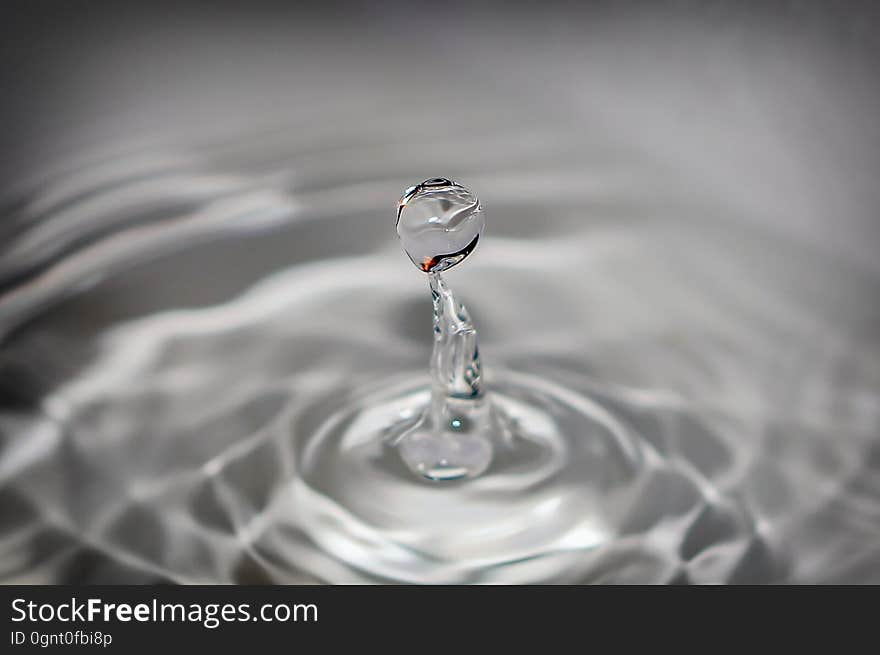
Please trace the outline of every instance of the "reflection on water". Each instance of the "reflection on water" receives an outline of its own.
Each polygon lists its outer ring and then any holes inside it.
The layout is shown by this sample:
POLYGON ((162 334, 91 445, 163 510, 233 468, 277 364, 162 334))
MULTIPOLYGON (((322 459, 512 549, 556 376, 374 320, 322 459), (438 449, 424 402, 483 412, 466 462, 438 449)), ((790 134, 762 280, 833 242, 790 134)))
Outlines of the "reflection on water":
MULTIPOLYGON (((0 504, 0 574, 5 582, 175 581, 180 582, 412 581, 417 582, 857 582, 875 579, 880 563, 880 309, 877 305, 878 272, 838 244, 831 228, 785 223, 802 210, 805 194, 780 201, 773 184, 734 177, 727 161, 660 129, 619 102, 582 99, 570 116, 551 105, 459 107, 455 130, 425 130, 450 119, 448 103, 362 119, 353 128, 307 122, 210 144, 147 148, 88 161, 54 176, 8 208, 0 252, 0 504), (502 457, 480 479, 437 486, 417 479, 384 454, 382 440, 354 439, 398 416, 427 383, 431 317, 427 291, 393 236, 395 201, 407 183, 436 174, 450 175, 479 191, 489 219, 478 257, 447 274, 479 326, 488 384, 508 414, 543 437, 502 457)), ((762 157, 781 164, 801 137, 775 134, 760 117, 740 125, 742 143, 760 144, 762 157)))

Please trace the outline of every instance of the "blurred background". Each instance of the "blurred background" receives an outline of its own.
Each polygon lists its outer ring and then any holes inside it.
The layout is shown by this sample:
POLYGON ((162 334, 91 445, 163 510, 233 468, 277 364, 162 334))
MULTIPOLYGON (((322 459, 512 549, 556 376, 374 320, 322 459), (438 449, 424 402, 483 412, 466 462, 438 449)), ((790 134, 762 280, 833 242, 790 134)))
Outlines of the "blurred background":
MULTIPOLYGON (((872 3, 758 2, 427 3, 39 2, 6 3, 0 50, 0 580, 11 582, 727 582, 880 583, 880 126, 880 16, 872 3), (469 262, 448 275, 480 328, 485 367, 499 383, 518 373, 552 382, 596 403, 614 417, 615 437, 647 452, 631 472, 601 488, 624 488, 633 499, 625 511, 597 501, 597 539, 556 539, 547 550, 482 553, 459 545, 412 562, 382 555, 407 530, 391 508, 408 503, 403 482, 390 497, 388 532, 377 542, 341 545, 327 536, 331 519, 308 512, 301 449, 331 416, 391 380, 427 380, 431 309, 425 281, 402 254, 393 231, 395 204, 404 188, 436 175, 457 179, 481 196, 488 230, 469 262)), ((537 484, 510 495, 540 493, 537 484)))

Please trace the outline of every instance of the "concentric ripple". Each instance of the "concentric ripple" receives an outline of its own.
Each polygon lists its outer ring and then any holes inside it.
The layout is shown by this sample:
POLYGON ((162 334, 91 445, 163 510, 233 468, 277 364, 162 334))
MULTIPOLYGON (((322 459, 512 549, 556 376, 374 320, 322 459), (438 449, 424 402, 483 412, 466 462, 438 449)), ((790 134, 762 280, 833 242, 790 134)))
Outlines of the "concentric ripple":
MULTIPOLYGON (((383 441, 383 429, 414 416, 426 400, 431 308, 427 293, 393 239, 393 199, 412 175, 411 144, 421 128, 375 129, 374 139, 343 151, 329 147, 302 154, 299 176, 272 160, 254 139, 185 157, 146 154, 79 168, 24 204, 2 249, 0 327, 5 339, 0 357, 0 562, 4 581, 349 582, 743 582, 853 580, 877 562, 880 371, 875 276, 805 244, 760 231, 738 219, 749 207, 673 193, 657 170, 640 168, 641 156, 606 166, 576 153, 538 157, 541 145, 562 139, 497 125, 491 117, 466 137, 474 155, 456 177, 478 189, 492 219, 477 262, 448 276, 480 327, 488 387, 511 427, 489 471, 474 480, 434 484, 413 477, 383 441), (383 162, 367 172, 348 162, 383 162), (506 161, 529 161, 527 168, 503 167, 506 161)), ((421 144, 431 171, 461 167, 460 148, 440 137, 421 144)), ((276 136, 275 148, 297 153, 299 132, 276 136)))

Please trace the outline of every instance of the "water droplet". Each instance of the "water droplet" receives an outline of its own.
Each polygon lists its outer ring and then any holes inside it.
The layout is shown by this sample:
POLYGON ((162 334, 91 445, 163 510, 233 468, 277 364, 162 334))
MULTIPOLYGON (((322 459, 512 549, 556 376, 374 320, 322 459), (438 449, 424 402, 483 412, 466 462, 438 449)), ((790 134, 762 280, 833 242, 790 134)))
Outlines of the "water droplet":
POLYGON ((407 189, 399 201, 397 215, 397 233, 408 256, 419 269, 425 272, 434 273, 449 269, 463 260, 476 246, 485 224, 483 213, 479 200, 473 193, 463 186, 444 178, 432 178, 407 189))
POLYGON ((492 439, 500 432, 496 416, 483 389, 476 331, 464 306, 455 297, 439 273, 461 262, 475 247, 485 224, 478 197, 466 188, 445 178, 432 178, 406 190, 398 203, 397 231, 407 254, 416 266, 430 275, 429 282, 434 309, 434 347, 431 360, 432 387, 430 404, 415 424, 410 424, 394 440, 404 461, 413 472, 431 480, 449 480, 478 476, 490 466, 493 449, 492 439))

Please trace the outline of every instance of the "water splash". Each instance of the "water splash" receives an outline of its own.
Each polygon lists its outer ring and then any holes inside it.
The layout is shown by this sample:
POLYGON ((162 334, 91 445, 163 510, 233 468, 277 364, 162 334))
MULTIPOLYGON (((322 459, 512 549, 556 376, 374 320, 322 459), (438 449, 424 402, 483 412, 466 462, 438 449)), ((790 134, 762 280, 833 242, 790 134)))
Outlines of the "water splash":
MULTIPOLYGON (((412 167, 412 144, 396 123, 376 150, 364 145, 356 160, 387 163, 337 179, 267 176, 261 147, 243 142, 232 160, 206 154, 178 186, 234 169, 238 186, 206 191, 181 207, 165 182, 149 185, 147 214, 133 215, 123 179, 81 184, 23 233, 33 237, 73 210, 93 221, 82 240, 71 232, 69 253, 46 253, 43 241, 13 238, 6 247, 22 256, 3 260, 29 271, 0 298, 0 324, 11 326, 0 357, 4 398, 0 418, 4 581, 351 582, 742 582, 866 580, 876 571, 878 388, 876 277, 798 243, 737 223, 735 198, 706 197, 699 203, 640 166, 642 151, 613 165, 589 158, 590 144, 543 162, 520 130, 508 134, 490 123, 465 138, 474 182, 499 206, 491 238, 481 243, 467 300, 481 311, 481 345, 490 365, 480 373, 481 386, 509 422, 509 434, 494 442, 491 464, 479 477, 439 484, 414 476, 387 439, 390 426, 412 425, 429 406, 433 384, 426 374, 429 315, 424 286, 404 272, 388 234, 388 202, 412 167), (97 228, 110 218, 135 219, 102 234, 97 228), (531 162, 527 170, 503 168, 510 159, 531 162), (400 165, 387 164, 393 137, 400 165)), ((464 137, 423 147, 450 168, 460 163, 464 137)), ((351 162, 352 152, 324 151, 331 169, 351 162)), ((571 131, 547 137, 554 144, 571 137, 571 131)), ((295 136, 277 148, 296 152, 295 136)))
POLYGON ((416 423, 391 439, 409 468, 418 474, 432 480, 450 480, 477 476, 486 470, 492 458, 492 441, 501 434, 502 423, 485 393, 476 330, 464 305, 457 300, 439 273, 462 262, 475 248, 485 225, 481 204, 475 195, 463 186, 444 178, 432 178, 406 190, 398 203, 397 231, 407 254, 415 265, 428 274, 433 306, 433 324, 434 342, 430 365, 432 381, 431 401, 416 423))
POLYGON ((421 582, 430 562, 446 561, 447 575, 463 576, 484 575, 486 568, 522 570, 521 559, 540 559, 544 575, 557 574, 567 566, 566 558, 554 558, 557 549, 593 549, 613 538, 628 515, 645 458, 638 443, 598 404, 540 380, 502 370, 491 391, 484 383, 476 330, 464 305, 459 302, 439 273, 461 263, 472 251, 485 225, 480 204, 473 192, 444 178, 434 178, 407 190, 399 203, 397 229, 411 262, 428 274, 433 303, 434 338, 429 389, 403 387, 395 393, 384 391, 347 403, 310 437, 300 458, 302 479, 309 491, 304 530, 329 553, 376 576, 421 582), (468 483, 426 490, 402 472, 394 454, 421 480, 468 483))

